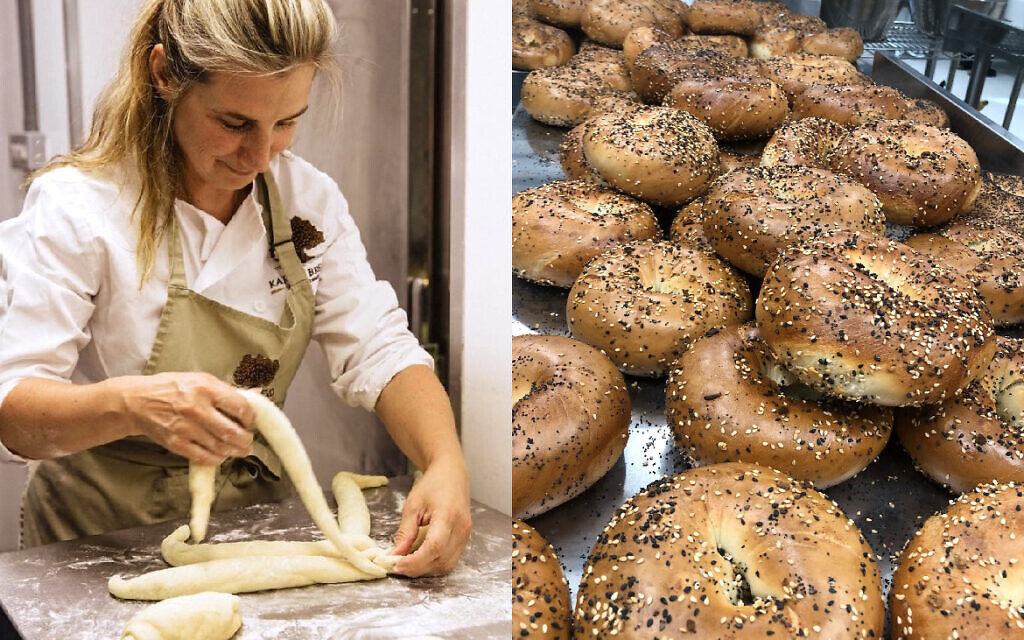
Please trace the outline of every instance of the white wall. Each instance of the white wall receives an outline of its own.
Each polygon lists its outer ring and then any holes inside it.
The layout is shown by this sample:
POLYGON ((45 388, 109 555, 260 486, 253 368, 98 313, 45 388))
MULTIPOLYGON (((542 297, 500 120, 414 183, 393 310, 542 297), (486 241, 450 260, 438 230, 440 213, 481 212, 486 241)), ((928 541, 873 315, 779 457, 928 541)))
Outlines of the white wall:
POLYGON ((506 513, 511 513, 511 338, 508 326, 511 316, 511 228, 508 197, 511 181, 511 142, 509 54, 511 47, 509 20, 512 8, 508 0, 477 1, 455 0, 449 3, 453 69, 449 88, 450 172, 448 183, 451 217, 452 276, 451 280, 453 389, 459 413, 462 441, 470 471, 473 497, 506 513))

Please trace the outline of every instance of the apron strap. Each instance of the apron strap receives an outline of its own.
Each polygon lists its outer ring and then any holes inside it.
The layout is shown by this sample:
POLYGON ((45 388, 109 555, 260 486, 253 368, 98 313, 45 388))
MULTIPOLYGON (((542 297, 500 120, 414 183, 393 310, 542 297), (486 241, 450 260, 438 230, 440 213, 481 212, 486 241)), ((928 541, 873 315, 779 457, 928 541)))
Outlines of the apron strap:
MULTIPOLYGON (((269 171, 258 175, 256 181, 256 195, 262 206, 262 214, 265 227, 268 233, 271 255, 276 255, 287 279, 289 288, 308 278, 306 272, 299 259, 292 240, 292 233, 290 220, 284 211, 276 181, 269 171)), ((168 249, 170 273, 168 286, 187 289, 180 234, 175 217, 172 212, 168 234, 168 249)))
POLYGON ((263 219, 268 231, 272 255, 277 256, 290 288, 308 279, 304 267, 299 259, 292 240, 291 222, 284 209, 276 182, 270 171, 257 175, 257 196, 263 207, 263 219))
POLYGON ((168 286, 181 289, 187 289, 187 283, 184 266, 182 245, 179 231, 175 216, 172 211, 170 218, 170 224, 167 238, 170 272, 168 286))

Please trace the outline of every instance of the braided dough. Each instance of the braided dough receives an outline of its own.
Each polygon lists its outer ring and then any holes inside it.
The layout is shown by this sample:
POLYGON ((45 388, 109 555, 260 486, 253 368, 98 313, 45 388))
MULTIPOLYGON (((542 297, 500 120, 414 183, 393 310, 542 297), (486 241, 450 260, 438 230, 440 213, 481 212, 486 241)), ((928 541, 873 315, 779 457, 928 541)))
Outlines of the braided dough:
MULTIPOLYGON (((131 579, 113 576, 107 584, 111 594, 122 599, 159 600, 206 591, 236 593, 376 579, 382 576, 360 570, 344 559, 333 542, 328 540, 309 542, 283 541, 248 541, 214 544, 187 544, 189 525, 181 525, 161 542, 161 553, 171 568, 154 571, 131 579)), ((380 549, 370 537, 368 509, 361 493, 353 494, 350 490, 383 486, 388 482, 384 476, 370 476, 341 472, 331 481, 339 507, 339 519, 342 539, 365 560, 384 572, 391 572, 400 556, 391 555, 380 549)), ((423 526, 413 546, 414 551, 422 543, 428 527, 423 526)))
MULTIPOLYGON (((400 557, 384 552, 369 536, 371 518, 361 489, 386 485, 387 478, 340 472, 332 479, 332 488, 338 504, 338 514, 335 520, 313 473, 309 458, 287 417, 269 400, 254 392, 242 391, 256 412, 256 426, 280 458, 313 520, 328 539, 315 542, 263 541, 189 545, 190 525, 183 525, 170 534, 161 544, 161 552, 171 567, 128 579, 117 576, 110 577, 107 588, 114 596, 127 599, 157 600, 206 591, 238 593, 303 586, 320 583, 336 583, 381 578, 391 571, 400 557)), ((192 520, 204 526, 208 521, 210 501, 203 496, 213 494, 214 475, 196 468, 189 487, 204 500, 193 502, 192 520)), ((427 527, 420 527, 413 549, 423 542, 427 527)))
MULTIPOLYGON (((335 520, 313 471, 311 462, 296 432, 285 414, 270 400, 256 391, 241 389, 240 393, 245 396, 256 415, 254 426, 264 437, 272 449, 279 457, 284 468, 290 477, 303 504, 320 530, 337 548, 340 556, 362 571, 376 577, 384 577, 385 571, 361 555, 344 537, 338 524, 335 520)), ((194 538, 201 539, 205 533, 213 492, 214 474, 202 469, 190 468, 190 490, 193 494, 192 521, 202 527, 202 532, 194 538)))
POLYGON ((108 588, 111 594, 121 599, 157 600, 209 591, 240 593, 305 586, 316 584, 340 583, 373 579, 379 576, 359 570, 341 558, 322 556, 252 556, 221 559, 159 570, 126 580, 117 575, 109 579, 108 588))
MULTIPOLYGON (((258 556, 316 555, 337 557, 339 553, 329 540, 305 542, 289 541, 249 541, 213 544, 187 544, 190 532, 190 525, 182 525, 166 537, 161 544, 161 553, 165 561, 172 566, 178 566, 225 559, 258 556)), ((355 549, 390 570, 398 557, 388 560, 369 535, 370 529, 369 510, 361 493, 362 489, 379 487, 387 484, 387 477, 338 472, 332 481, 332 489, 338 505, 338 521, 344 538, 355 549)))

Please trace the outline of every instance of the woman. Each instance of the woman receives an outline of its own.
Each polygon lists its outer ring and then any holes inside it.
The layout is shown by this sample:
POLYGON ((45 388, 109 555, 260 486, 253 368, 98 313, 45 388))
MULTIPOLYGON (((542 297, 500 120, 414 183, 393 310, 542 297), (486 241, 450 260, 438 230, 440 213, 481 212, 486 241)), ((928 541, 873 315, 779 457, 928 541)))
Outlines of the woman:
POLYGON ((258 387, 280 405, 311 336, 321 342, 330 363, 335 391, 347 402, 376 411, 400 449, 424 472, 405 502, 394 553, 408 554, 419 524, 431 524, 422 548, 399 561, 396 571, 411 576, 449 572, 454 566, 469 535, 468 480, 447 396, 431 369, 432 361, 409 332, 392 289, 374 278, 344 199, 332 180, 286 150, 307 103, 315 72, 327 65, 336 26, 324 0, 149 0, 144 3, 119 72, 98 103, 88 139, 68 156, 54 161, 33 180, 20 216, 0 226, 0 440, 8 460, 41 460, 30 479, 23 505, 22 544, 34 545, 183 516, 188 511, 187 463, 219 465, 215 510, 279 499, 290 493, 275 455, 252 432, 253 413, 235 387, 258 387))

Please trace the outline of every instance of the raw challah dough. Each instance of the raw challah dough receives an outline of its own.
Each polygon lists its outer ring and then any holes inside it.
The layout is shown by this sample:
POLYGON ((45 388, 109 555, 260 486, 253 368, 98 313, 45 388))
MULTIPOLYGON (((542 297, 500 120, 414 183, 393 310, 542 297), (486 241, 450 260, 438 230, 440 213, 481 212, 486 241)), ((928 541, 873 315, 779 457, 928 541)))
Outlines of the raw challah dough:
MULTIPOLYGON (((235 593, 295 587, 321 583, 335 583, 374 579, 380 576, 359 570, 342 558, 336 545, 328 540, 308 542, 260 540, 213 544, 187 544, 190 534, 189 525, 181 525, 161 542, 161 554, 172 567, 129 579, 113 576, 107 585, 111 594, 123 599, 157 600, 208 590, 235 593)), ((369 512, 361 489, 387 485, 387 477, 340 472, 333 478, 332 487, 339 506, 338 515, 342 540, 365 559, 384 572, 392 572, 400 557, 382 550, 369 535, 369 512)), ((421 526, 411 551, 418 549, 426 535, 429 526, 421 526)))
MULTIPOLYGON (((274 541, 246 541, 229 543, 189 545, 190 527, 182 524, 161 543, 161 553, 172 567, 128 579, 116 575, 109 579, 108 588, 112 595, 126 599, 157 600, 207 591, 238 593, 303 586, 321 583, 338 583, 380 578, 392 571, 400 557, 382 550, 370 536, 370 514, 361 489, 386 485, 386 477, 340 472, 333 478, 332 487, 338 506, 337 522, 329 508, 314 474, 307 454, 289 421, 273 403, 257 393, 242 391, 256 412, 256 426, 280 458, 313 520, 328 539, 314 542, 274 541)), ((215 476, 197 465, 190 480, 193 502, 192 521, 206 527, 215 476)), ((422 543, 428 529, 421 526, 413 550, 422 543)))
MULTIPOLYGON (((186 544, 189 534, 189 525, 182 525, 166 537, 161 544, 161 554, 166 562, 173 566, 179 566, 226 559, 259 556, 316 556, 338 557, 338 552, 331 542, 325 540, 305 542, 293 541, 274 541, 260 540, 213 544, 186 544)), ((344 534, 353 547, 372 560, 384 554, 369 537, 344 534)))
MULTIPOLYGON (((341 557, 363 572, 374 577, 384 577, 386 571, 359 553, 345 538, 328 505, 313 470, 311 462, 296 432, 285 414, 270 400, 256 391, 243 389, 239 392, 246 398, 256 415, 254 425, 280 459, 298 494, 314 522, 325 536, 338 550, 341 557)), ((192 468, 190 472, 190 490, 193 496, 191 520, 205 531, 212 499, 215 475, 192 468)), ((198 533, 193 538, 198 540, 205 536, 198 533)))
POLYGON ((240 598, 231 594, 207 592, 173 598, 147 607, 129 620, 122 633, 121 640, 226 640, 235 634, 241 625, 240 598))
POLYGON ((211 507, 215 497, 215 485, 217 466, 213 465, 202 465, 190 462, 189 469, 189 489, 191 498, 189 526, 193 542, 200 542, 205 538, 211 507))
MULTIPOLYGON (((339 583, 375 579, 377 575, 361 571, 339 557, 290 555, 286 556, 252 556, 221 559, 158 570, 129 579, 114 575, 108 582, 109 592, 120 599, 158 600, 207 591, 240 593, 305 586, 315 584, 339 583)), ((382 573, 387 572, 384 568, 374 565, 382 573)), ((371 564, 366 557, 361 558, 371 564)))

